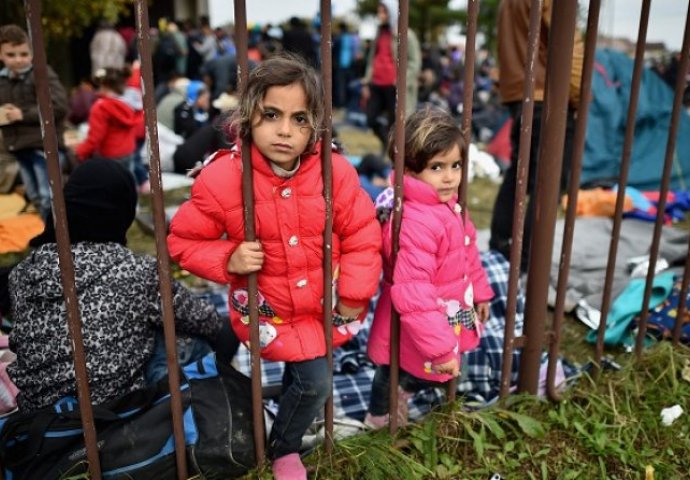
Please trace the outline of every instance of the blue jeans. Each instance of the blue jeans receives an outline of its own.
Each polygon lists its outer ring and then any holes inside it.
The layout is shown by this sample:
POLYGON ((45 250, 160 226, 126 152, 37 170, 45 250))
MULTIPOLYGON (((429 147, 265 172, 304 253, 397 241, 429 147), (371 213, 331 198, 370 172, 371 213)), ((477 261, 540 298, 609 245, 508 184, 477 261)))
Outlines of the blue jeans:
MULTIPOLYGON (((26 194, 30 201, 39 209, 41 216, 44 220, 50 215, 51 203, 51 194, 47 168, 47 164, 44 151, 40 149, 24 149, 13 152, 18 161, 21 177, 26 190, 26 194)), ((59 152, 60 163, 62 163, 64 156, 63 152, 59 152)))
MULTIPOLYGON (((163 378, 168 374, 167 357, 163 331, 161 330, 156 333, 154 350, 151 357, 145 366, 145 370, 144 374, 147 385, 151 385, 157 382, 163 378)), ((196 361, 202 358, 207 354, 212 351, 211 347, 202 337, 188 336, 178 336, 176 341, 179 366, 183 366, 196 361)))
MULTIPOLYGON (((385 415, 389 412, 390 386, 390 367, 387 365, 379 365, 376 369, 372 385, 370 402, 369 407, 369 413, 375 416, 385 415)), ((446 385, 438 382, 434 382, 417 378, 400 368, 399 373, 399 384, 401 388, 407 392, 416 392, 426 388, 435 387, 441 387, 446 385)))
POLYGON ((269 456, 274 459, 293 453, 299 452, 303 436, 324 405, 331 393, 330 382, 332 376, 325 357, 320 357, 315 359, 298 362, 286 362, 282 385, 282 393, 278 410, 269 439, 269 456))

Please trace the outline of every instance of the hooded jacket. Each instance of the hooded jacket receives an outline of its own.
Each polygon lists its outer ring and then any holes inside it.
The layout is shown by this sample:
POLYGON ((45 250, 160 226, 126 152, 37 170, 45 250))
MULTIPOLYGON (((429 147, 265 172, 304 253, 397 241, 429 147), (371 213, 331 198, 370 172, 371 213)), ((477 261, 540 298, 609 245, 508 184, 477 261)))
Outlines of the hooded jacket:
POLYGON ((76 153, 79 161, 84 161, 95 156, 106 158, 118 158, 133 154, 136 148, 136 138, 143 120, 143 111, 136 111, 123 97, 105 96, 100 96, 93 106, 89 115, 89 131, 86 139, 76 147, 76 153))
MULTIPOLYGON (((162 323, 156 258, 136 255, 121 244, 114 243, 79 242, 71 246, 74 261, 76 294, 78 298, 91 396, 96 405, 144 387, 144 367, 153 352, 156 329, 160 329, 162 323)), ((18 404, 21 411, 27 412, 48 406, 66 395, 76 396, 75 376, 56 243, 47 243, 38 248, 13 269, 10 276, 10 292, 14 325, 10 337, 10 349, 17 354, 17 360, 6 369, 19 390, 18 404)), ((181 332, 214 338, 223 323, 213 306, 195 297, 178 283, 173 281, 173 299, 177 329, 181 332)))
MULTIPOLYGON (((323 237, 325 213, 320 152, 302 154, 299 168, 293 177, 283 178, 274 174, 268 160, 252 145, 253 184, 255 199, 256 237, 261 243, 265 256, 262 268, 258 273, 261 354, 263 358, 279 361, 302 361, 322 356, 326 353, 323 323, 323 237)), ((219 283, 230 283, 229 299, 232 326, 240 340, 247 344, 249 339, 247 277, 228 273, 227 267, 230 257, 244 238, 243 203, 241 191, 242 162, 238 148, 229 152, 220 152, 194 181, 191 200, 182 205, 172 221, 168 241, 171 257, 192 273, 219 283)), ((356 172, 346 159, 334 152, 332 156, 333 170, 333 290, 342 303, 352 307, 367 306, 378 285, 381 268, 380 247, 381 237, 372 202, 360 187, 356 172)), ((333 333, 334 348, 350 339, 361 327, 359 319, 338 318, 333 333)))
POLYGON ((426 183, 405 174, 404 185, 403 219, 399 240, 399 250, 394 272, 391 265, 392 245, 392 222, 388 220, 383 229, 384 282, 381 295, 377 305, 368 343, 368 353, 373 362, 379 365, 390 364, 390 332, 391 302, 399 313, 401 322, 400 355, 401 368, 418 378, 431 381, 444 382, 450 379, 450 375, 433 373, 432 367, 448 362, 455 356, 460 362, 460 354, 478 345, 481 325, 472 330, 454 321, 462 311, 471 310, 475 304, 489 301, 494 295, 482 266, 476 243, 476 230, 468 216, 463 223, 460 206, 456 197, 445 203, 441 202, 436 191, 426 183))

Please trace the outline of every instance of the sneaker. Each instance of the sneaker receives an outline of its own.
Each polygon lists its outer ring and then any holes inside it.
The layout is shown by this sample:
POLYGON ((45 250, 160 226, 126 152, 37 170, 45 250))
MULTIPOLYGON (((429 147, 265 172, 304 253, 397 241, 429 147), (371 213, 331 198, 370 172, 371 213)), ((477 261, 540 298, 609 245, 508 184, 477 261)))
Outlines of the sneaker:
POLYGON ((293 453, 275 459, 272 464, 272 470, 275 480, 306 480, 307 478, 306 470, 302 462, 298 453, 293 453))

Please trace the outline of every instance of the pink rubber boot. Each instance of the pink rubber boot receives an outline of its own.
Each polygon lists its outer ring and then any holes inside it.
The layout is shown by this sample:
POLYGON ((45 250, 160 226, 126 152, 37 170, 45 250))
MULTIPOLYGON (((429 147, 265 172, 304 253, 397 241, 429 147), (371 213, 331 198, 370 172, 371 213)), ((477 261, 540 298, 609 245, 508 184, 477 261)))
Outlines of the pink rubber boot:
POLYGON ((298 453, 293 453, 275 459, 272 464, 272 470, 275 480, 307 480, 306 470, 302 462, 298 453))
POLYGON ((389 414, 375 416, 368 412, 364 420, 364 423, 366 426, 376 430, 381 429, 387 426, 389 422, 389 414))

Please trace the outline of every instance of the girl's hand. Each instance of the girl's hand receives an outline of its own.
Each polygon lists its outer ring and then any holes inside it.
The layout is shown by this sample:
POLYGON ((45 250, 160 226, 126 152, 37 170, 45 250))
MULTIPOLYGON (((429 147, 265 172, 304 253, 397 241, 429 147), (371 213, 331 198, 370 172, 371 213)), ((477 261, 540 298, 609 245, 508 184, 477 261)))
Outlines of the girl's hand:
POLYGON ((490 315, 490 307, 488 302, 483 302, 485 303, 480 303, 475 306, 477 315, 480 322, 483 323, 487 321, 489 319, 490 315))
POLYGON ((231 256, 227 266, 228 273, 243 275, 259 271, 262 267, 264 259, 264 253, 258 240, 253 242, 244 242, 240 244, 231 256))
POLYGON ((453 357, 453 359, 445 363, 438 365, 434 366, 433 369, 436 373, 443 374, 449 374, 456 378, 459 374, 459 363, 457 359, 453 357))
POLYGON ((339 302, 336 308, 337 312, 344 317, 348 317, 355 318, 361 314, 364 309, 363 307, 359 307, 355 308, 348 307, 343 304, 339 302))

